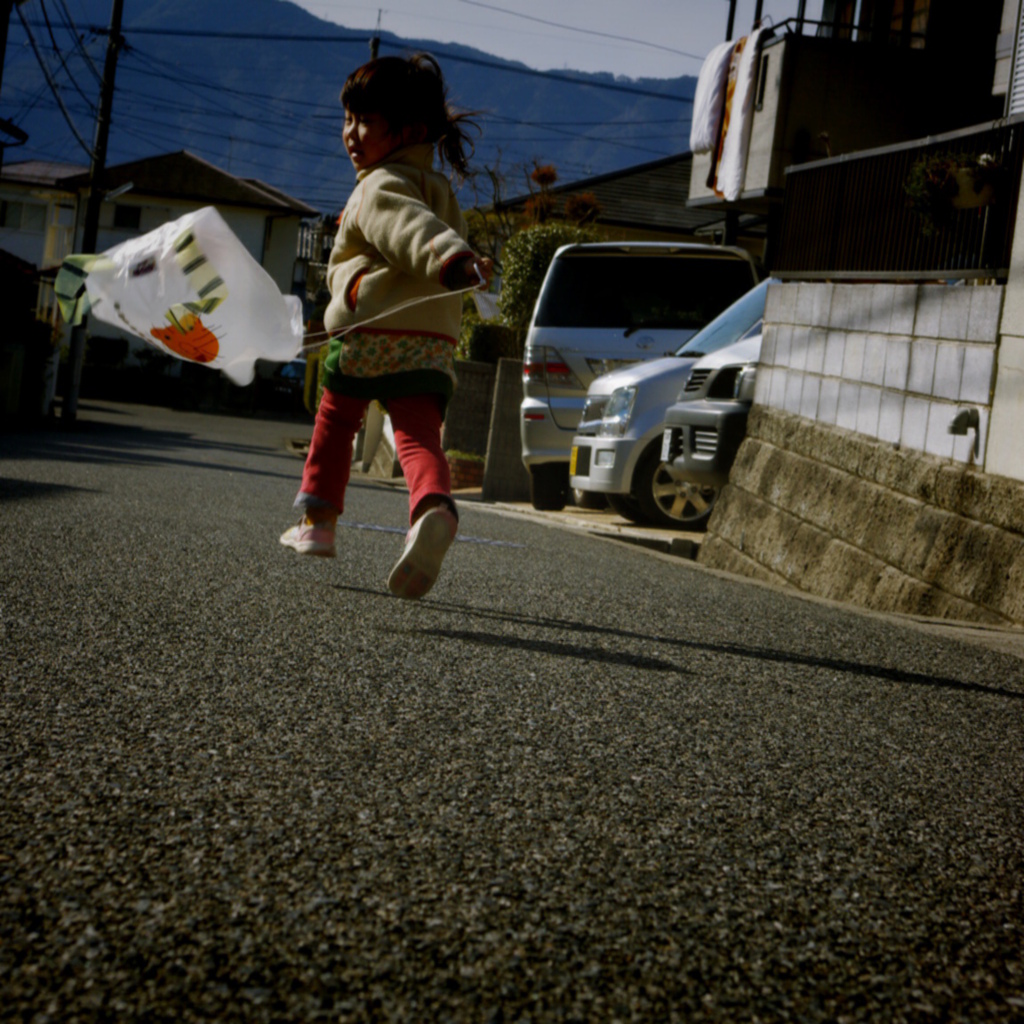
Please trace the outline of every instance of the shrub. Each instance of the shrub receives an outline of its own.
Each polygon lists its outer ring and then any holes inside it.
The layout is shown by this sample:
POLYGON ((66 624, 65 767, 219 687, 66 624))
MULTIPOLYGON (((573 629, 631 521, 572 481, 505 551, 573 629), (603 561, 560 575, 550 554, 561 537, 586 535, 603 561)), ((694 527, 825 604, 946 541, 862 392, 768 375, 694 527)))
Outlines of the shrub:
POLYGON ((554 223, 525 229, 510 238, 504 249, 502 289, 499 305, 503 323, 516 332, 518 348, 521 352, 525 336, 544 277, 557 249, 564 245, 599 240, 595 229, 554 223))
POLYGON ((456 351, 456 358, 486 363, 495 363, 501 358, 511 358, 518 359, 522 357, 522 346, 517 332, 504 324, 477 320, 468 327, 458 345, 456 351))
POLYGON ((964 152, 943 152, 924 155, 913 164, 904 184, 908 207, 920 217, 923 235, 929 238, 952 221, 955 209, 962 206, 987 205, 1003 173, 1002 161, 989 154, 976 154, 964 152), (966 181, 968 190, 967 196, 961 193, 966 181))

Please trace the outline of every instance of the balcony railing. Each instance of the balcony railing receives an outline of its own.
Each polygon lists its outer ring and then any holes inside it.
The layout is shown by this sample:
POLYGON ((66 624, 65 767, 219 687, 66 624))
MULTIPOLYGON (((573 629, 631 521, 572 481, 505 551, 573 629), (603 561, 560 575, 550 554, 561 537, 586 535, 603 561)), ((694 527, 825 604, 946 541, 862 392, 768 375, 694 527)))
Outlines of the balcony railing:
POLYGON ((788 168, 778 246, 770 260, 772 273, 784 279, 888 279, 911 280, 970 278, 1007 279, 1024 155, 1024 120, 998 122, 901 144, 788 168), (910 207, 904 184, 919 157, 945 153, 989 154, 1001 164, 1000 180, 991 205, 954 211, 947 222, 940 223, 930 235, 918 213, 910 207))

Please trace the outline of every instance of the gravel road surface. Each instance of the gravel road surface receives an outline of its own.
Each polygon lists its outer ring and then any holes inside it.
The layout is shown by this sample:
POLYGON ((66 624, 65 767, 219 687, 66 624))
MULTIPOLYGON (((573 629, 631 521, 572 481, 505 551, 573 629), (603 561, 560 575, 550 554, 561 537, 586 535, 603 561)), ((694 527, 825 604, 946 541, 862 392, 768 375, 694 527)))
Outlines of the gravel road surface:
POLYGON ((1013 634, 994 644, 814 602, 705 571, 692 564, 467 503, 460 535, 434 591, 419 604, 392 599, 383 582, 401 547, 407 498, 401 489, 356 479, 335 560, 303 559, 279 545, 302 465, 286 441, 309 434, 309 425, 83 402, 78 429, 0 434, 0 1020, 26 1022, 123 1021, 682 1022, 1024 1021, 1024 647, 1013 634))

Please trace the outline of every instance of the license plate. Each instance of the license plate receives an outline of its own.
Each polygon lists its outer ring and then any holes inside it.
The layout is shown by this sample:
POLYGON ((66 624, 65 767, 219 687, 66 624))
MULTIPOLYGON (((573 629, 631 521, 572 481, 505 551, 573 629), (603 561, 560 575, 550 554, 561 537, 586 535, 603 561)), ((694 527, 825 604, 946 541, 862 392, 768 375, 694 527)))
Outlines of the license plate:
POLYGON ((573 446, 571 450, 570 465, 569 470, 570 476, 575 475, 576 471, 578 451, 578 446, 573 446))
POLYGON ((670 461, 672 450, 672 445, 673 433, 672 429, 666 429, 663 434, 661 453, 661 461, 666 462, 670 461))

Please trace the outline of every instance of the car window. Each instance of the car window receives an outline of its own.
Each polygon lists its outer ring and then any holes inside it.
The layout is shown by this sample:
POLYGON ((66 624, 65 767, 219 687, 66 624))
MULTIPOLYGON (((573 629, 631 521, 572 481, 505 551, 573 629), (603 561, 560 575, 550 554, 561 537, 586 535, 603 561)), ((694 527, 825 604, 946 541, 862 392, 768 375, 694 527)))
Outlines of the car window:
POLYGON ((759 331, 763 319, 767 288, 770 282, 766 280, 750 290, 741 298, 726 309, 676 352, 676 356, 699 357, 719 350, 759 331))
POLYGON ((752 286, 751 266, 743 260, 672 255, 628 255, 620 253, 568 254, 556 259, 536 310, 535 325, 546 327, 619 328, 626 330, 661 329, 699 329, 752 286))

